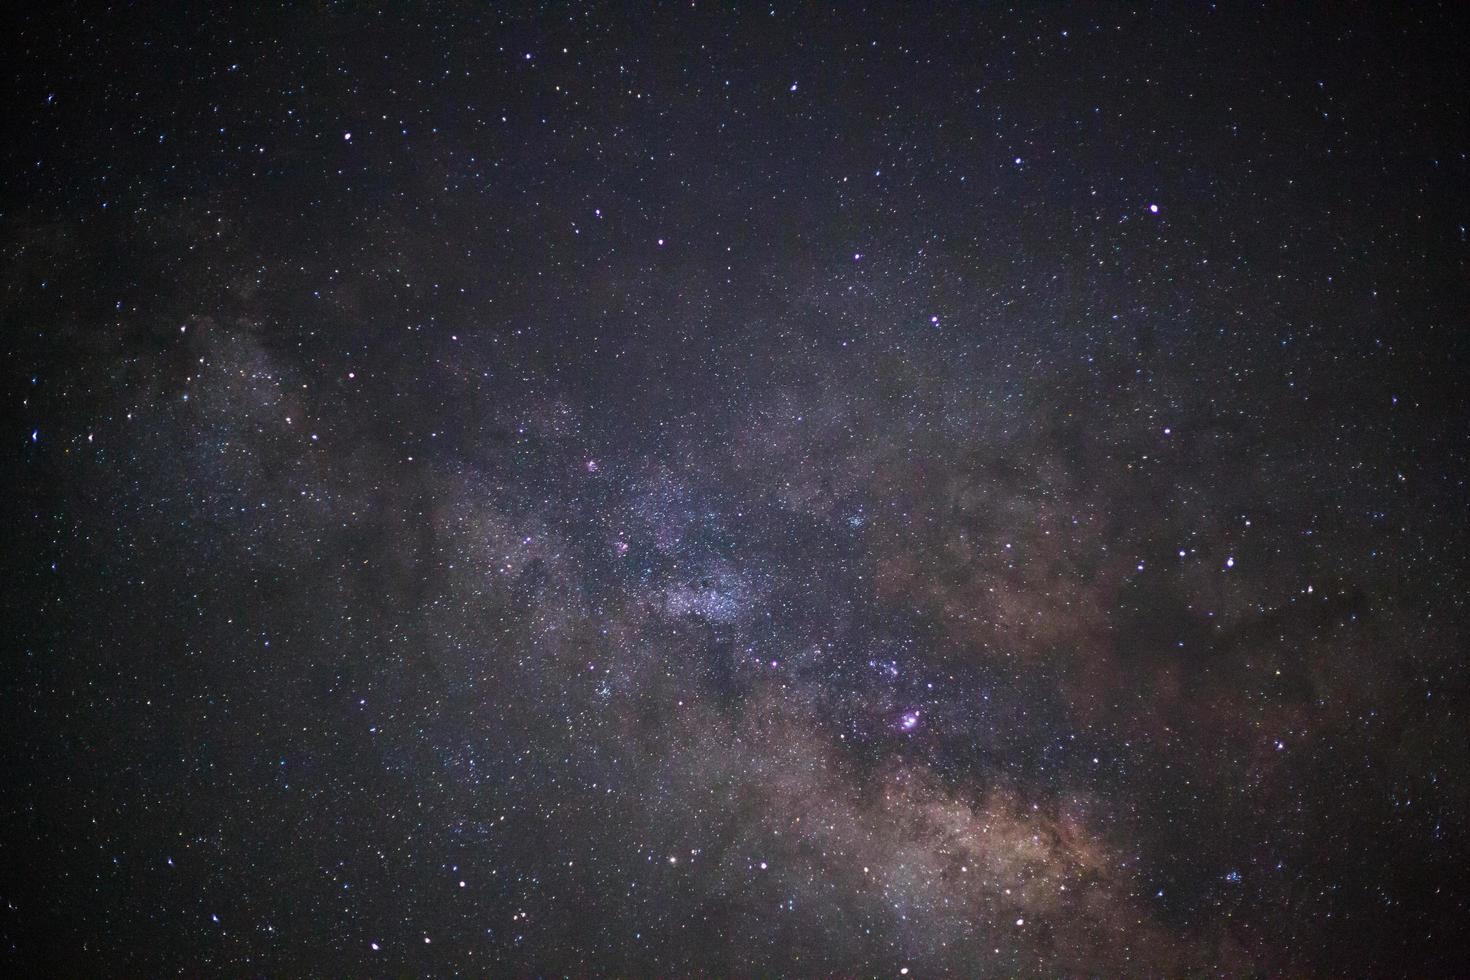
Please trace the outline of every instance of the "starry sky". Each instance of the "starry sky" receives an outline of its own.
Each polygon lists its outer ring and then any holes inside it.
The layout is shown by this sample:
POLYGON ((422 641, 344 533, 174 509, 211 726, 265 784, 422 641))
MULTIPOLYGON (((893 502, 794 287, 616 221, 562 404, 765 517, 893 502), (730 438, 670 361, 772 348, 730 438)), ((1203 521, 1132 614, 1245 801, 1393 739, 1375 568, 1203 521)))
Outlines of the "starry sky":
POLYGON ((650 976, 1465 975, 1470 948, 1470 752, 1466 363, 1470 347, 1470 69, 1453 4, 496 5, 319 3, 244 8, 38 3, 5 14, 8 137, 0 146, 6 496, 0 863, 0 957, 36 976, 599 975, 650 976))

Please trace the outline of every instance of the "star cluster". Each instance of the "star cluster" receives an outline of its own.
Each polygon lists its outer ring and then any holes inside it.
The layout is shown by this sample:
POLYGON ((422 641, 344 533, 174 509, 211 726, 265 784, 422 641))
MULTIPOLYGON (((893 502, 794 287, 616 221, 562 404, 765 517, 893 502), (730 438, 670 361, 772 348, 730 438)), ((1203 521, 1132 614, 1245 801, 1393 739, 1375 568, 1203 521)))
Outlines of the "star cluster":
POLYGON ((1470 945, 1465 396, 1470 84, 1449 9, 1426 4, 1340 14, 1242 6, 493 7, 320 5, 193 14, 86 5, 17 13, 6 61, 15 126, 0 154, 9 448, 0 954, 35 975, 1457 975, 1470 945))

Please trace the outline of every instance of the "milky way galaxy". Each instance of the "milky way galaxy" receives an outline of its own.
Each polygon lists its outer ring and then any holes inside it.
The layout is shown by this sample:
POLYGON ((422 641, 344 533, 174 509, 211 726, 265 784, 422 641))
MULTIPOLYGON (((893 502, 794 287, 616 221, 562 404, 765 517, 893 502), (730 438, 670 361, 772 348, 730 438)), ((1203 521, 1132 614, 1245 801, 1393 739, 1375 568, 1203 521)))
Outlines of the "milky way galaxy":
POLYGON ((448 4, 419 8, 321 4, 230 12, 45 5, 11 17, 0 225, 9 449, 0 954, 17 976, 1183 976, 1465 975, 1470 969, 1470 700, 1464 368, 1470 335, 1470 80, 1451 9, 1414 3, 1356 12, 1190 5, 493 7, 448 4))

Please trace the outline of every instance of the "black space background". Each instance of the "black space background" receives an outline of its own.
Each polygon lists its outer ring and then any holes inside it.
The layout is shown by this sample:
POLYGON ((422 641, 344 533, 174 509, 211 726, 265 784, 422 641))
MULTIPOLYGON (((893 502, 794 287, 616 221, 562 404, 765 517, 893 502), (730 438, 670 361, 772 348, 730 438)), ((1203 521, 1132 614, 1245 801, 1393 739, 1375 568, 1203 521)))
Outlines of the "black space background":
POLYGON ((7 132, 0 144, 0 310, 7 396, 0 940, 16 975, 1149 975, 1465 975, 1470 935, 1466 507, 1470 59, 1459 5, 394 5, 30 5, 4 15, 7 132))

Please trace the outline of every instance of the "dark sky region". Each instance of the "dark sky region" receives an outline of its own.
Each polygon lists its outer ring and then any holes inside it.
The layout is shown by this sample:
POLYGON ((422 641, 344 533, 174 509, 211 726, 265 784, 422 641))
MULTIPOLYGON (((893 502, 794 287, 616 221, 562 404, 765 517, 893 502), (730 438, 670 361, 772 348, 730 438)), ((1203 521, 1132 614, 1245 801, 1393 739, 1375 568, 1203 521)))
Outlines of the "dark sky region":
POLYGON ((0 146, 6 560, 0 751, 0 953, 13 977, 594 976, 1465 976, 1470 969, 1470 675, 1467 671, 1467 350, 1470 346, 1470 60, 1461 4, 393 4, 15 4, 3 16, 6 135, 0 146))

